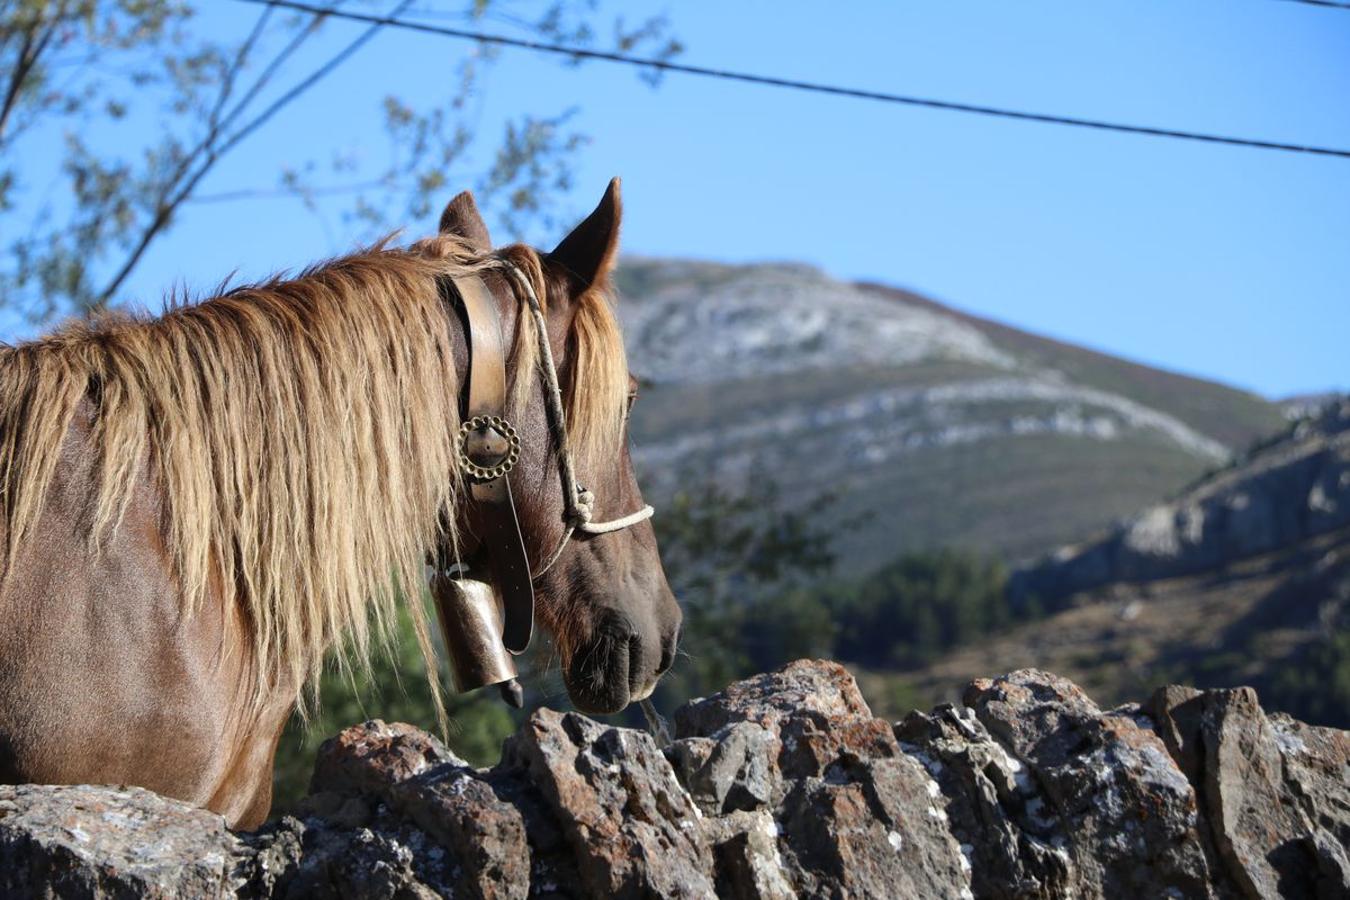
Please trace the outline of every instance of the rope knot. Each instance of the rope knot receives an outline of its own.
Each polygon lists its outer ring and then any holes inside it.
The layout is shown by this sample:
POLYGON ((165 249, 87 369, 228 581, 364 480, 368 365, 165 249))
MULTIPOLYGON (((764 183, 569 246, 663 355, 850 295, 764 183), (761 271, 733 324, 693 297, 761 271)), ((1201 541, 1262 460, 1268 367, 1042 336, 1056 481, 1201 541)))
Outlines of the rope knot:
POLYGON ((584 526, 590 523, 593 517, 595 498, 591 492, 578 484, 576 497, 571 517, 572 523, 577 526, 584 526))

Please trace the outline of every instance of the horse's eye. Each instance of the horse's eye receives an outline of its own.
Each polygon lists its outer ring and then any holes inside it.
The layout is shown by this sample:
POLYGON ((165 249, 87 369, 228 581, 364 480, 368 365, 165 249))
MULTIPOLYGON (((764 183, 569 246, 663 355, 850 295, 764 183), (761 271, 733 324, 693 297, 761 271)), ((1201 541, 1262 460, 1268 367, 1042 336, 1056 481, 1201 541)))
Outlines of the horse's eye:
POLYGON ((634 405, 638 397, 638 391, 635 389, 629 392, 627 396, 626 415, 630 415, 634 405))

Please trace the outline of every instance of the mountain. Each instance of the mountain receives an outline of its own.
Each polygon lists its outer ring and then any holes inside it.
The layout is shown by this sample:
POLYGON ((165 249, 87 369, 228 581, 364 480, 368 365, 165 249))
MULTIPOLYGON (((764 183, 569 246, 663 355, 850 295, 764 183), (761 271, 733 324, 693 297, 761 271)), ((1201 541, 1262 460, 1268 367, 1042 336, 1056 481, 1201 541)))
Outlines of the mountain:
POLYGON ((837 546, 845 572, 864 573, 909 550, 959 545, 1023 559, 1098 528, 1192 481, 1287 422, 1279 406, 1247 392, 1129 362, 959 312, 913 293, 884 286, 835 280, 809 266, 789 264, 729 265, 682 260, 628 258, 619 270, 620 308, 633 368, 644 384, 633 422, 635 457, 647 491, 657 504, 677 490, 710 479, 734 488, 755 479, 772 479, 789 503, 818 504, 828 524, 866 519, 864 527, 839 529, 837 546))
POLYGON ((1269 705, 1321 724, 1350 724, 1350 398, 1302 421, 1228 468, 1203 479, 1166 502, 1154 504, 1092 539, 1062 548, 1014 573, 1009 591, 1013 604, 1035 603, 1053 612, 1050 617, 955 651, 904 678, 919 696, 929 698, 969 674, 1029 666, 1054 669, 1079 682, 1108 704, 1171 679, 1201 685, 1242 683, 1255 686, 1269 705))

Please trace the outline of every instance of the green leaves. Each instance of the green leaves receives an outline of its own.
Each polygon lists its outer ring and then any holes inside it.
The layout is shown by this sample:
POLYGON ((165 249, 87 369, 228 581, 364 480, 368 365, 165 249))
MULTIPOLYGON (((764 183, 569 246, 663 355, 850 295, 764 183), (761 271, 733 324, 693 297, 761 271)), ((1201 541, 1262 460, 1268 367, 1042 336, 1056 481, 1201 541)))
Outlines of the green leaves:
POLYGON ((492 166, 476 192, 484 204, 499 209, 498 221, 502 229, 512 237, 520 238, 529 224, 535 220, 550 231, 559 224, 549 215, 549 198, 570 188, 572 183, 572 157, 588 140, 583 134, 566 129, 575 112, 574 108, 554 117, 542 118, 527 115, 507 123, 492 166))
POLYGON ((788 505, 777 488, 761 476, 739 495, 711 484, 676 495, 655 521, 666 571, 685 611, 683 658, 661 687, 661 702, 667 706, 722 687, 729 680, 772 668, 799 657, 824 656, 884 669, 916 667, 946 649, 1006 627, 1014 619, 1005 596, 1007 572, 999 560, 956 550, 909 554, 861 580, 845 581, 835 576, 833 542, 839 533, 860 523, 835 521, 829 497, 798 497, 788 505))

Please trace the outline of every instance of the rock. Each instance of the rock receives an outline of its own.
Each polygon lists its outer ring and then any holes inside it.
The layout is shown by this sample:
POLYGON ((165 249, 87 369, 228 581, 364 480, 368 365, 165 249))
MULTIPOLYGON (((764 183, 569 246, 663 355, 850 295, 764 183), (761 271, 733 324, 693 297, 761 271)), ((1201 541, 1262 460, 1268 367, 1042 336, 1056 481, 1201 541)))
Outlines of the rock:
POLYGON ((452 855, 461 875, 455 882, 463 893, 484 898, 524 898, 530 881, 530 858, 523 815, 515 806, 499 799, 492 784, 433 737, 411 726, 374 720, 344 731, 320 746, 308 804, 331 825, 358 827, 368 823, 369 799, 381 803, 419 829, 452 855), (326 804, 331 811, 324 811, 315 801, 326 804))
POLYGON ((1134 709, 1103 712, 1074 685, 1051 674, 1035 670, 1023 670, 995 680, 978 680, 968 687, 964 699, 977 718, 1041 788, 1077 873, 1080 893, 1102 896, 1212 896, 1217 874, 1210 871, 1198 819, 1195 791, 1144 714, 1134 709))
POLYGON ((1290 840, 1301 836, 1305 826, 1298 807, 1280 803, 1281 755, 1269 725, 1256 700, 1255 693, 1249 689, 1227 692, 1207 699, 1204 734, 1207 807, 1219 849, 1249 896, 1275 896, 1281 880, 1303 876, 1302 867, 1311 861, 1290 840))
POLYGON ((165 898, 232 895, 242 880, 237 873, 245 848, 219 815, 196 809, 139 788, 21 785, 0 787, 0 897, 134 897, 165 898))
POLYGON ((800 661, 688 704, 675 713, 678 739, 663 752, 648 734, 539 709, 508 742, 497 767, 473 769, 420 729, 376 720, 348 729, 323 745, 301 818, 286 818, 253 834, 231 834, 218 816, 133 788, 0 786, 0 897, 225 897, 328 898, 723 897, 763 900, 798 897, 1348 897, 1350 887, 1350 734, 1264 714, 1251 689, 1201 691, 1173 686, 1158 690, 1145 705, 1102 710, 1074 685, 1046 671, 1024 670, 970 684, 962 707, 945 705, 892 724, 873 718, 849 673, 835 663, 800 661))
POLYGON ((1008 592, 1015 603, 1032 598, 1055 609, 1072 595, 1112 584, 1154 581, 1216 569, 1259 554, 1294 547, 1317 536, 1350 526, 1350 400, 1328 405, 1321 413, 1279 440, 1250 454, 1247 459, 1204 479, 1173 500, 1150 507, 1129 520, 1120 523, 1101 539, 1061 549, 1012 574, 1008 592))
POLYGON ((1180 693, 1174 688, 1157 692, 1150 703, 1151 712, 1183 748, 1179 762, 1199 792, 1219 856, 1244 896, 1350 897, 1350 869, 1345 848, 1350 847, 1350 735, 1338 730, 1307 726, 1281 715, 1267 718, 1251 688, 1180 693))
POLYGON ((763 674, 735 683, 712 697, 688 702, 674 713, 675 738, 709 737, 731 723, 744 721, 756 722, 777 736, 782 723, 806 713, 816 712, 828 717, 871 717, 870 711, 853 678, 841 664, 825 661, 797 660, 774 672, 763 674))
POLYGON ((255 853, 270 855, 268 868, 264 873, 256 866, 246 890, 246 896, 283 898, 289 900, 423 900, 454 895, 453 871, 437 848, 421 833, 398 822, 380 822, 374 827, 332 828, 320 820, 304 824, 292 819, 273 829, 263 831, 256 839, 255 853), (279 870, 271 868, 280 862, 279 870))
POLYGON ((783 900, 797 896, 787 878, 785 866, 778 845, 779 829, 773 816, 767 809, 754 812, 735 812, 721 818, 708 820, 706 830, 714 850, 717 896, 737 900, 783 900))
POLYGON ((826 775, 833 765, 844 759, 875 759, 900 757, 901 753, 890 723, 869 716, 828 717, 816 711, 805 711, 785 722, 780 733, 782 745, 778 763, 781 775, 790 779, 826 775))
POLYGON ((797 890, 808 896, 911 897, 960 897, 970 895, 970 870, 929 788, 931 782, 917 761, 907 758, 859 759, 847 754, 823 777, 808 777, 798 782, 782 804, 780 826, 791 863, 789 870, 797 890))
POLYGON ((628 729, 608 727, 578 715, 539 710, 505 746, 503 764, 523 767, 540 789, 574 853, 586 894, 594 896, 713 897, 712 858, 700 824, 701 815, 650 735, 628 729))
POLYGON ((821 774, 845 749, 863 756, 896 756, 900 753, 888 724, 873 717, 852 676, 838 663, 804 660, 791 663, 779 670, 734 683, 721 693, 683 705, 674 714, 676 741, 671 750, 689 779, 684 784, 699 798, 711 791, 719 804, 724 800, 710 781, 726 781, 725 792, 743 791, 729 801, 733 803, 778 802, 785 793, 785 780, 821 774), (736 785, 731 763, 744 764, 746 781, 736 785), (705 751, 707 769, 690 773, 688 767, 705 751), (713 753, 712 746, 727 748, 713 753), (745 745, 745 756, 738 746, 745 745))
POLYGON ((695 737, 676 741, 666 752, 675 767, 681 782, 689 791, 694 801, 705 814, 714 816, 737 811, 752 811, 769 804, 773 788, 772 775, 777 742, 765 728, 750 722, 735 722, 718 731, 719 739, 695 737))
MULTIPOLYGON (((718 884, 757 884, 755 888, 736 887, 738 896, 773 896, 783 883, 802 895, 883 896, 961 896, 969 880, 958 844, 946 833, 923 768, 902 753, 889 724, 872 716, 852 677, 843 667, 831 662, 797 661, 776 672, 738 682, 717 695, 687 704, 674 713, 677 739, 671 753, 681 760, 706 760, 680 767, 687 787, 715 811, 736 786, 745 785, 744 794, 773 807, 782 870, 769 878, 760 866, 757 882, 743 875, 753 867, 740 861, 760 836, 750 830, 717 843, 718 858, 726 867, 718 884), (765 757, 772 761, 763 779, 751 774, 765 757), (720 775, 716 765, 727 760, 720 775)), ((760 852, 759 862, 771 857, 760 852)))
POLYGON ((929 714, 914 712, 895 726, 904 751, 923 765, 941 793, 936 798, 971 869, 971 890, 976 897, 1080 897, 1077 873, 1066 850, 1067 840, 1056 817, 1051 814, 1044 792, 1028 774, 1027 768, 1004 749, 967 708, 961 712, 948 704, 929 714))
POLYGON ((498 797, 492 784, 470 768, 444 765, 434 770, 398 785, 393 792, 393 808, 451 853, 461 870, 460 887, 465 894, 487 898, 525 898, 530 881, 530 857, 524 817, 520 809, 498 797))
POLYGON ((340 794, 379 794, 392 785, 424 773, 436 766, 447 764, 466 767, 466 763, 454 755, 436 738, 413 726, 400 723, 389 724, 377 719, 343 731, 320 746, 310 787, 311 795, 329 792, 340 794))

